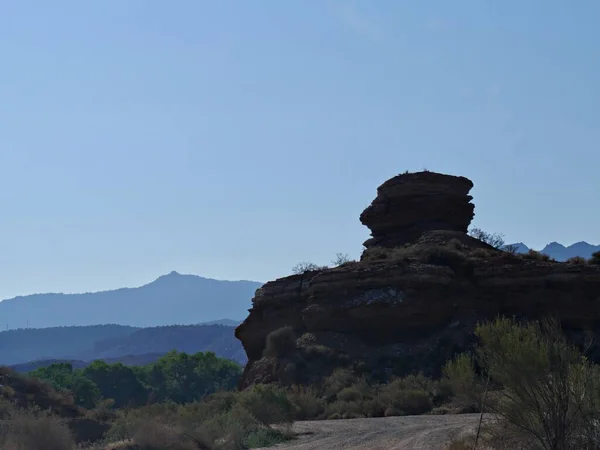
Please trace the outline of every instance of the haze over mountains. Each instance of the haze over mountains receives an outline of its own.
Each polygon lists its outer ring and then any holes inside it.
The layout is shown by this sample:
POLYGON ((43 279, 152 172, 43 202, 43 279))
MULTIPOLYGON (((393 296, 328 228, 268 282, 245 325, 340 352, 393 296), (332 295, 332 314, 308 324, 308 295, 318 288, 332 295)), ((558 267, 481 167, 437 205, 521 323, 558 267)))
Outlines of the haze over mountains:
MULTIPOLYGON (((591 258, 593 253, 600 251, 600 245, 595 246, 584 241, 581 241, 569 246, 565 246, 559 243, 555 242, 546 245, 540 252, 549 256, 557 261, 564 261, 575 256, 579 256, 587 259, 591 258)), ((511 244, 517 248, 517 253, 525 253, 529 251, 529 247, 522 243, 511 244)))
POLYGON ((182 325, 204 323, 231 325, 245 318, 255 292, 263 283, 252 281, 227 281, 210 279, 194 275, 183 275, 176 272, 171 272, 144 286, 91 293, 71 294, 49 293, 15 297, 0 302, 0 329, 37 328, 56 327, 61 326, 115 324, 142 327, 146 327, 178 324, 182 325))
POLYGON ((77 360, 81 364, 97 359, 108 361, 120 360, 131 364, 152 362, 171 350, 175 350, 191 354, 202 351, 210 351, 220 356, 242 363, 246 362, 246 356, 240 342, 234 335, 234 326, 216 325, 178 325, 144 328, 116 325, 77 326, 36 329, 20 329, 0 332, 0 365, 11 365, 28 363, 29 367, 44 365, 49 360, 77 360))

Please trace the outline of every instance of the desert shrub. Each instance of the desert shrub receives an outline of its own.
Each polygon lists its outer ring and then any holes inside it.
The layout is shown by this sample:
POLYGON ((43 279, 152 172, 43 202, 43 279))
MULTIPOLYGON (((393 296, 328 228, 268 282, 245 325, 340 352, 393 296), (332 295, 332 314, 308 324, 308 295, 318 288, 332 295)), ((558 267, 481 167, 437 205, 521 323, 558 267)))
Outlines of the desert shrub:
POLYGON ((83 410, 74 403, 73 396, 68 392, 57 392, 49 383, 42 380, 19 373, 7 367, 0 366, 0 397, 7 399, 12 403, 21 408, 38 407, 43 410, 50 410, 55 414, 61 417, 77 417, 83 415, 83 410))
POLYGON ((384 414, 386 407, 379 394, 380 389, 379 385, 375 387, 375 392, 372 398, 364 399, 362 406, 362 411, 365 417, 379 417, 384 416, 384 414))
POLYGON ((327 266, 320 266, 310 262, 302 262, 298 263, 292 267, 292 273, 297 274, 302 274, 308 272, 323 270, 327 269, 327 266))
POLYGON ((322 345, 318 344, 316 345, 307 345, 301 348, 302 353, 305 358, 309 360, 315 359, 326 358, 332 358, 336 357, 336 351, 329 347, 322 345))
POLYGON ((469 261, 465 254, 453 249, 444 247, 437 247, 428 252, 425 261, 426 263, 436 265, 447 266, 451 268, 457 273, 461 273, 469 269, 469 261))
POLYGON ((436 383, 432 379, 427 377, 421 372, 414 374, 410 374, 402 378, 397 378, 391 382, 389 386, 395 389, 400 390, 405 390, 412 389, 423 390, 427 392, 432 393, 436 387, 436 383))
POLYGON ((568 450, 598 448, 600 442, 597 430, 597 424, 600 417, 600 384, 598 368, 589 364, 574 346, 568 343, 557 322, 549 321, 521 325, 513 320, 501 318, 494 322, 480 325, 475 330, 480 342, 478 354, 480 364, 487 372, 493 381, 502 387, 500 401, 492 406, 495 413, 514 429, 519 430, 536 443, 536 448, 568 450))
POLYGON ((466 353, 462 353, 455 356, 455 358, 447 362, 443 368, 443 374, 450 387, 453 396, 453 400, 461 406, 475 411, 479 405, 481 390, 477 378, 475 370, 475 363, 473 357, 466 353))
POLYGON ((294 409, 294 419, 301 420, 315 419, 321 417, 325 409, 325 401, 317 396, 313 388, 300 386, 292 386, 288 392, 287 396, 294 409))
POLYGON ((222 413, 210 418, 202 423, 196 432, 220 449, 235 449, 270 446, 278 442, 288 439, 289 435, 285 428, 283 430, 270 428, 265 426, 250 412, 240 404, 236 404, 230 411, 222 413))
POLYGON ((296 344, 295 334, 293 328, 289 326, 286 326, 269 333, 266 340, 266 347, 264 353, 265 356, 282 357, 289 354, 295 350, 296 344))
POLYGON ((332 260, 332 264, 334 267, 346 265, 347 264, 353 262, 353 260, 346 254, 341 253, 337 253, 335 258, 336 259, 332 260))
POLYGON ((357 381, 357 377, 351 370, 344 368, 338 368, 333 371, 331 375, 324 380, 322 388, 322 393, 325 399, 330 401, 336 398, 338 393, 343 389, 352 385, 357 381))
POLYGON ((403 389, 397 390, 390 389, 382 391, 382 394, 388 406, 385 413, 386 416, 395 415, 417 415, 432 411, 433 405, 430 395, 427 391, 420 389, 403 389))
POLYGON ((7 400, 2 398, 0 398, 0 422, 9 418, 13 414, 17 411, 14 404, 7 400))
POLYGON ((293 406, 288 398, 285 390, 274 385, 265 385, 257 384, 238 394, 238 404, 245 408, 252 416, 265 425, 284 423, 291 422, 293 415, 293 406))
POLYGON ((103 399, 98 401, 94 409, 86 411, 86 416, 91 419, 100 421, 105 422, 113 422, 118 417, 117 411, 113 408, 115 401, 112 399, 103 399))
POLYGON ((245 447, 242 448, 263 448, 270 447, 281 442, 292 438, 293 434, 289 428, 283 428, 282 430, 269 428, 262 428, 248 435, 242 442, 245 447))
POLYGON ((469 235, 497 249, 503 249, 505 246, 505 242, 503 234, 493 233, 489 233, 481 229, 477 228, 473 228, 469 231, 469 235))
POLYGON ((343 389, 337 394, 337 399, 341 401, 352 402, 357 402, 363 400, 363 392, 356 386, 351 386, 343 389))
POLYGON ((528 252, 523 254, 522 257, 526 259, 536 260, 541 261, 549 261, 551 258, 547 255, 535 250, 531 249, 528 252))
POLYGON ((575 257, 568 258, 565 262, 569 264, 582 265, 586 264, 587 262, 588 261, 584 258, 580 256, 573 256, 575 257))
POLYGON ((6 449, 25 450, 75 450, 75 442, 67 426, 61 419, 45 414, 22 410, 13 414, 0 425, 0 448, 6 449))
POLYGON ((141 448, 148 450, 162 448, 177 450, 218 448, 222 450, 247 448, 258 445, 269 446, 289 438, 289 433, 284 430, 270 428, 271 424, 290 423, 294 412, 292 404, 288 399, 286 391, 273 385, 257 385, 242 392, 226 392, 209 395, 204 401, 180 405, 174 403, 164 404, 155 404, 122 412, 105 436, 105 443, 124 441, 130 441, 141 448))
POLYGON ((199 447, 183 430, 176 425, 163 422, 157 418, 149 421, 140 421, 136 424, 133 435, 133 441, 140 449, 147 450, 195 450, 199 448, 204 448, 209 449, 213 447, 207 440, 203 447, 199 447))
POLYGON ((421 374, 417 374, 397 379, 388 384, 381 387, 379 394, 381 403, 386 407, 386 415, 405 415, 422 414, 429 411, 433 408, 432 393, 434 389, 434 382, 421 374))
POLYGON ((600 251, 596 251, 598 252, 594 252, 588 262, 591 264, 600 264, 600 251))
POLYGON ((470 251, 470 256, 477 258, 489 258, 492 254, 493 251, 488 249, 480 248, 475 248, 470 251))
POLYGON ((325 417, 330 420, 339 419, 346 419, 359 418, 366 417, 363 413, 363 403, 359 401, 346 401, 338 400, 331 403, 327 404, 325 411, 325 417))

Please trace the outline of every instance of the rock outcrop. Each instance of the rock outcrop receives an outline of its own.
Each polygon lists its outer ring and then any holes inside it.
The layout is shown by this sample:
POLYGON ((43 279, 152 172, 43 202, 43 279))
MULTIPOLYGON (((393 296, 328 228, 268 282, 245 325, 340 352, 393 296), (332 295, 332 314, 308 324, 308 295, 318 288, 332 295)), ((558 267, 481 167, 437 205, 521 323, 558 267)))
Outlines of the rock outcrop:
MULTIPOLYGON (((339 267, 303 273, 267 283, 257 291, 248 318, 235 330, 249 358, 240 387, 260 382, 311 383, 340 366, 348 366, 376 377, 419 371, 436 376, 444 362, 473 343, 473 328, 477 322, 503 315, 534 319, 550 315, 558 317, 574 339, 583 339, 584 332, 591 331, 600 336, 600 265, 559 263, 531 255, 516 255, 498 250, 465 234, 474 210, 469 192, 473 182, 465 178, 425 172, 394 177, 379 188, 377 199, 361 214, 361 221, 372 229, 373 238, 365 243, 366 248, 360 262, 347 263, 339 267), (292 353, 264 356, 269 333, 290 326, 296 338, 296 348, 292 353)), ((600 351, 593 347, 592 357, 600 356, 600 351)))
POLYGON ((415 241, 425 232, 435 230, 447 230, 465 233, 474 216, 474 206, 471 202, 472 198, 469 193, 474 184, 467 178, 441 174, 433 172, 419 172, 399 175, 383 183, 377 190, 377 196, 369 207, 364 210, 360 217, 361 223, 371 230, 372 237, 363 244, 367 248, 375 246, 394 247, 415 241))

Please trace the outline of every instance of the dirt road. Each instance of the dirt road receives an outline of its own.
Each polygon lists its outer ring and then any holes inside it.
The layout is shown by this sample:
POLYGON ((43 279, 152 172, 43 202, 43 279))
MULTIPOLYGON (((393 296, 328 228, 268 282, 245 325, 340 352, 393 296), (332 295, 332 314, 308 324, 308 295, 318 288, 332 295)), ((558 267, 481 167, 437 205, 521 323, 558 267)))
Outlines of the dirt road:
POLYGON ((427 450, 444 450, 450 441, 456 437, 474 430, 478 424, 479 414, 464 414, 462 415, 432 415, 343 420, 313 421, 297 422, 294 426, 294 430, 299 433, 299 437, 294 441, 271 448, 285 450, 427 450))

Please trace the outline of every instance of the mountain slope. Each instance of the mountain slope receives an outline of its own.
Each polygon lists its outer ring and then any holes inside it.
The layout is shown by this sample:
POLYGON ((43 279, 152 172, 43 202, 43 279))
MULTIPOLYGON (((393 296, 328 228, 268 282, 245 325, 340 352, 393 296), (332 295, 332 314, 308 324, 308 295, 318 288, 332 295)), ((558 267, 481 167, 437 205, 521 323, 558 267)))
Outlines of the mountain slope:
POLYGON ((76 355, 84 354, 92 348, 96 342, 111 338, 119 338, 134 333, 138 328, 116 325, 97 325, 95 326, 86 326, 62 327, 39 329, 25 329, 11 330, 0 332, 0 365, 9 365, 43 359, 65 358, 76 355))
POLYGON ((29 326, 37 328, 77 325, 117 324, 144 327, 177 324, 193 324, 218 320, 227 318, 241 321, 246 315, 255 292, 262 284, 251 281, 225 281, 209 279, 193 275, 182 275, 176 272, 171 272, 144 286, 92 293, 72 294, 39 294, 17 297, 0 302, 0 327, 11 329, 29 326))
POLYGON ((0 365, 13 365, 27 363, 35 363, 45 360, 67 360, 90 361, 97 359, 112 360, 123 358, 133 360, 144 355, 154 355, 158 357, 172 350, 194 353, 201 351, 211 351, 220 356, 244 363, 246 359, 241 343, 234 336, 234 327, 214 325, 168 326, 145 328, 137 328, 114 325, 15 330, 0 332, 0 365))
MULTIPOLYGON (((564 261, 575 256, 579 256, 587 259, 591 258, 593 253, 600 251, 600 245, 596 246, 583 241, 567 246, 565 246, 556 242, 548 243, 541 251, 541 253, 545 254, 558 261, 564 261)), ((522 243, 517 243, 510 245, 517 248, 517 253, 525 253, 529 251, 529 247, 522 243)))

